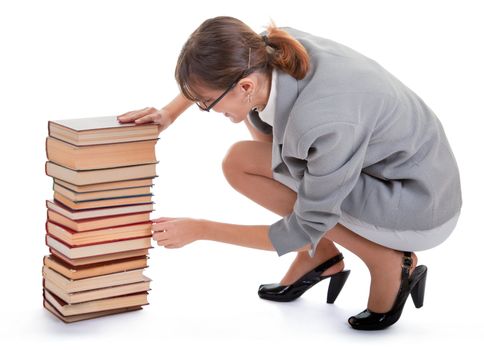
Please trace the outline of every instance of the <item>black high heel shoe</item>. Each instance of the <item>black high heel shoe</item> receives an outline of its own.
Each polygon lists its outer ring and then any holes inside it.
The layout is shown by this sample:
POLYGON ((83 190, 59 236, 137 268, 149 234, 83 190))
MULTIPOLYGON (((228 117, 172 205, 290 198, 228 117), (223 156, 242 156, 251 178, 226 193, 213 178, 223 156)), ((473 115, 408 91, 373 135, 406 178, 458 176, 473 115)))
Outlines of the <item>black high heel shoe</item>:
POLYGON ((334 303, 345 283, 350 273, 350 270, 344 270, 335 274, 327 276, 322 276, 321 274, 330 267, 343 260, 343 256, 341 253, 324 262, 298 279, 297 281, 290 285, 272 284, 264 284, 259 286, 258 294, 261 298, 274 301, 285 302, 293 301, 299 297, 310 288, 319 282, 327 278, 331 278, 327 295, 327 303, 334 303))
POLYGON ((400 317, 409 294, 411 294, 415 307, 419 308, 423 306, 426 279, 427 275, 427 267, 424 265, 417 266, 411 276, 408 275, 412 264, 411 252, 404 252, 402 267, 401 284, 394 304, 391 310, 385 313, 376 313, 367 309, 359 314, 348 319, 349 324, 355 329, 362 330, 380 330, 388 327, 397 322, 400 317))

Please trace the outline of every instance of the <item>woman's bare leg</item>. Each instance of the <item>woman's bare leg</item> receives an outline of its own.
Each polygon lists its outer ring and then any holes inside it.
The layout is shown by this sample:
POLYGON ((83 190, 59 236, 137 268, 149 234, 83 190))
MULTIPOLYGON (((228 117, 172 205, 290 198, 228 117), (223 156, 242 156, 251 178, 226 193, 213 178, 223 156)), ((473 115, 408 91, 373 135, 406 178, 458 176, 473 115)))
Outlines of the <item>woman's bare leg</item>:
MULTIPOLYGON (((272 178, 271 164, 272 150, 272 143, 257 141, 242 141, 232 145, 222 163, 225 176, 230 184, 239 192, 265 208, 281 216, 285 216, 291 213, 296 199, 296 192, 272 178)), ((298 252, 294 261, 280 283, 284 285, 291 284, 304 274, 318 265, 339 253, 333 242, 323 238, 318 245, 313 258, 310 257, 307 251, 298 252)), ((344 267, 344 262, 340 262, 325 271, 322 275, 328 275, 341 271, 344 267)))
MULTIPOLYGON (((285 284, 292 283, 306 272, 339 252, 333 241, 354 253, 363 260, 369 269, 371 277, 370 295, 368 301, 368 308, 374 312, 385 312, 390 309, 396 297, 400 282, 401 264, 402 254, 391 249, 377 244, 362 237, 338 223, 334 228, 328 230, 325 236, 320 242, 317 247, 314 258, 310 258, 307 251, 299 252, 296 258, 280 283, 285 284)), ((239 192, 271 211, 282 216, 288 215, 292 211, 296 197, 296 193, 286 186, 276 181, 272 177, 271 167, 272 147, 271 143, 256 141, 242 141, 233 145, 228 152, 223 163, 223 171, 229 183, 239 192)), ((323 275, 327 275, 340 271, 344 268, 343 262, 326 271, 323 275)), ((417 259, 414 253, 411 273, 416 265, 417 259)))
MULTIPOLYGON (((360 257, 367 266, 370 272, 371 280, 370 293, 368 303, 368 309, 374 312, 383 313, 390 310, 396 297, 400 285, 401 277, 401 266, 403 254, 390 248, 385 247, 366 239, 342 225, 338 224, 326 233, 325 237, 330 240, 339 244, 360 257)), ((412 273, 417 263, 417 256, 412 252, 412 266, 409 273, 412 273)))

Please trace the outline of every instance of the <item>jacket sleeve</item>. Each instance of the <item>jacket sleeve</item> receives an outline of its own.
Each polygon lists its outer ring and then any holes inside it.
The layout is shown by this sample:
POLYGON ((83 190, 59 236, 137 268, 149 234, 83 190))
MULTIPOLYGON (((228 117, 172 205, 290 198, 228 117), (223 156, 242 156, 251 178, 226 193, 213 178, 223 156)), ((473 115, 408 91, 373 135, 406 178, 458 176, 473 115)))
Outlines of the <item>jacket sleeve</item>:
POLYGON ((306 166, 298 185, 297 196, 292 213, 271 225, 269 229, 269 237, 275 249, 279 256, 298 249, 309 243, 312 244, 309 253, 312 258, 317 244, 327 231, 337 224, 341 212, 340 207, 343 201, 355 185, 360 175, 367 147, 369 135, 360 125, 346 122, 331 122, 311 129, 301 136, 296 146, 281 156, 290 169, 292 163, 306 161, 306 166))

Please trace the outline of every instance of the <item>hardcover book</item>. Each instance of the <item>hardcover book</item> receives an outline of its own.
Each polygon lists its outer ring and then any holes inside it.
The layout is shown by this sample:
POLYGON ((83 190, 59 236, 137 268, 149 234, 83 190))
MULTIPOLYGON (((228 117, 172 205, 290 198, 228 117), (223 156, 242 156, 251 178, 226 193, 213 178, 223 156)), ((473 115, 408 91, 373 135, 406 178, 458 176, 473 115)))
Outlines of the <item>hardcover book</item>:
POLYGON ((151 203, 152 194, 145 195, 127 196, 122 197, 108 198, 97 200, 73 201, 57 192, 54 192, 54 199, 62 203, 66 206, 74 210, 99 208, 133 204, 146 204, 151 203))
POLYGON ((116 181, 131 180, 157 176, 156 175, 156 163, 152 164, 145 164, 121 167, 90 170, 82 170, 76 171, 49 161, 47 161, 45 165, 45 171, 47 175, 76 185, 87 185, 111 182, 116 181))
POLYGON ((77 266, 71 264, 52 254, 48 256, 44 256, 43 262, 45 267, 47 267, 55 271, 69 279, 74 280, 103 275, 119 272, 138 269, 147 268, 148 266, 147 261, 149 257, 145 256, 133 257, 108 261, 88 264, 77 266))
POLYGON ((143 257, 148 255, 148 251, 153 247, 150 247, 145 249, 141 249, 110 253, 93 256, 89 256, 80 258, 69 258, 54 248, 49 247, 49 252, 58 259, 72 266, 77 267, 81 267, 88 266, 94 264, 108 263, 122 259, 130 258, 143 257))
POLYGON ((96 289, 78 292, 68 293, 60 287, 46 278, 44 282, 44 288, 53 293, 68 304, 74 304, 119 296, 148 291, 150 290, 150 280, 145 277, 146 281, 134 283, 124 284, 116 286, 96 289))
POLYGON ((86 146, 76 146, 49 136, 46 140, 46 153, 48 160, 73 170, 87 170, 109 168, 134 165, 156 163, 155 152, 155 148, 156 140, 141 141, 98 145, 86 146))
POLYGON ((110 287, 134 283, 145 282, 151 281, 150 279, 143 275, 143 269, 124 271, 106 275, 92 277, 76 280, 69 279, 55 271, 45 266, 43 268, 43 277, 54 284, 64 292, 67 293, 72 293, 110 287))
POLYGON ((153 203, 142 204, 136 205, 128 205, 95 209, 90 209, 74 210, 64 205, 60 202, 56 201, 52 201, 46 200, 46 207, 72 220, 79 220, 93 218, 98 218, 102 217, 120 215, 143 212, 149 211, 152 212, 153 210, 153 203))
POLYGON ((53 210, 47 209, 47 220, 56 223, 78 232, 93 230, 98 229, 144 222, 150 221, 150 212, 145 212, 130 214, 107 216, 95 218, 82 219, 78 220, 73 220, 53 210))
POLYGON ((119 189, 128 188, 138 187, 153 186, 153 178, 139 179, 131 180, 119 181, 97 184, 78 186, 62 180, 54 178, 54 184, 58 184, 75 192, 82 193, 97 191, 102 191, 119 189))
POLYGON ((128 295, 92 301, 74 304, 69 304, 64 301, 54 294, 45 289, 44 290, 44 298, 63 316, 69 316, 85 314, 96 312, 119 309, 123 308, 147 305, 148 303, 147 297, 148 292, 137 293, 128 295))
POLYGON ((151 248, 151 237, 146 237, 126 240, 92 245, 84 245, 72 246, 46 233, 46 245, 49 247, 54 249, 70 259, 76 259, 123 252, 134 250, 146 249, 151 248))
POLYGON ((137 187, 128 188, 116 189, 101 191, 84 192, 84 193, 74 191, 61 185, 57 184, 54 181, 53 188, 54 192, 60 193, 65 197, 73 201, 77 201, 98 200, 108 198, 113 198, 131 196, 146 195, 151 194, 151 186, 137 187))
POLYGON ((116 116, 103 116, 101 117, 81 118, 49 121, 48 126, 49 137, 51 136, 78 146, 109 143, 137 141, 144 140, 152 140, 157 138, 159 134, 157 124, 153 123, 135 124, 137 123, 119 123, 116 116))
POLYGON ((117 226, 85 231, 75 231, 71 229, 50 221, 46 221, 46 227, 47 233, 51 236, 71 246, 79 246, 112 242, 129 239, 145 237, 151 237, 151 221, 127 225, 117 226))
POLYGON ((64 316, 55 309, 55 307, 47 301, 44 296, 43 306, 47 310, 62 321, 67 324, 76 322, 86 320, 92 319, 105 316, 112 315, 134 311, 142 310, 141 306, 130 307, 103 311, 99 312, 95 312, 78 315, 64 316))

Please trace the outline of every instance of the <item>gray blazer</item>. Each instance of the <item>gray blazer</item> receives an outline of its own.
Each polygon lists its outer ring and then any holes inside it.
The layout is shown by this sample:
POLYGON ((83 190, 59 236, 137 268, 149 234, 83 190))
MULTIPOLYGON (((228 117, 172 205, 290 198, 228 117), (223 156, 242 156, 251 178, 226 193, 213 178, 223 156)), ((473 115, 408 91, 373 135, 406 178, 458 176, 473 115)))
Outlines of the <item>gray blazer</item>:
POLYGON ((305 46, 311 58, 311 68, 305 79, 297 80, 279 70, 277 85, 276 109, 273 129, 254 113, 249 116, 255 127, 264 132, 273 134, 272 169, 274 178, 298 192, 293 212, 270 226, 269 237, 279 257, 311 242, 310 256, 314 256, 314 248, 327 231, 337 224, 342 210, 363 221, 385 228, 400 230, 424 230, 437 227, 453 217, 461 209, 462 201, 458 166, 441 124, 436 116, 416 94, 374 61, 341 44, 287 27, 287 31, 305 46))

